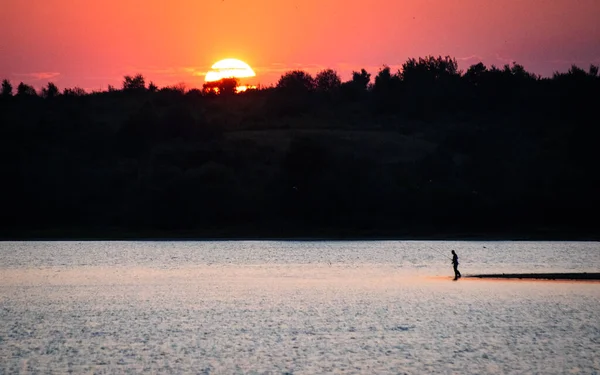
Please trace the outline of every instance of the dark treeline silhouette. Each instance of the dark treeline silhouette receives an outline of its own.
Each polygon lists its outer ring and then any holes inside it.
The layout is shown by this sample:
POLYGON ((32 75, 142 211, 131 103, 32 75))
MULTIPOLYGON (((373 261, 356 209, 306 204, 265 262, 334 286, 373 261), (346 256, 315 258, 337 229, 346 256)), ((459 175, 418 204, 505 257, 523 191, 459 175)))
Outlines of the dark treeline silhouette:
POLYGON ((596 65, 587 71, 575 66, 550 78, 541 78, 516 63, 499 68, 479 63, 462 72, 452 57, 430 57, 407 60, 398 72, 384 66, 375 75, 363 70, 352 73, 351 80, 344 82, 334 70, 324 70, 314 76, 304 71, 287 71, 273 87, 249 90, 236 94, 237 78, 207 84, 201 89, 186 90, 184 84, 160 88, 140 75, 124 77, 121 89, 109 87, 108 91, 89 93, 78 87, 61 90, 51 82, 38 93, 31 85, 3 80, 0 95, 0 141, 3 152, 1 194, 2 199, 1 234, 4 238, 37 236, 94 237, 148 236, 331 237, 487 235, 491 236, 538 235, 556 238, 598 236, 595 217, 600 210, 600 192, 597 111, 600 95, 600 79, 596 65))

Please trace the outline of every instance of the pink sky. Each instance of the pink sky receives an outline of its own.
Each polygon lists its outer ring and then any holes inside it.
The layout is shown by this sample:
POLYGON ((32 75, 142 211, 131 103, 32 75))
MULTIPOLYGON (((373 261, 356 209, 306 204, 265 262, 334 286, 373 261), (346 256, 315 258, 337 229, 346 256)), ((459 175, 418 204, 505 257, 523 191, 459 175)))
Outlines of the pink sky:
POLYGON ((305 69, 312 73, 324 68, 335 68, 346 81, 351 71, 364 68, 374 75, 384 63, 396 68, 408 58, 429 55, 450 55, 457 58, 462 69, 479 61, 500 66, 515 60, 537 74, 548 76, 555 71, 566 71, 572 63, 587 69, 590 64, 600 64, 600 0, 377 0, 367 1, 341 0, 53 0, 2 0, 3 27, 0 42, 0 79, 7 78, 16 83, 21 81, 39 87, 52 80, 61 88, 77 86, 87 89, 105 90, 109 84, 120 86, 123 75, 139 73, 161 86, 185 82, 188 87, 201 87, 204 74, 216 60, 231 57, 241 59, 252 66, 258 75, 252 83, 273 84, 286 70, 305 69))

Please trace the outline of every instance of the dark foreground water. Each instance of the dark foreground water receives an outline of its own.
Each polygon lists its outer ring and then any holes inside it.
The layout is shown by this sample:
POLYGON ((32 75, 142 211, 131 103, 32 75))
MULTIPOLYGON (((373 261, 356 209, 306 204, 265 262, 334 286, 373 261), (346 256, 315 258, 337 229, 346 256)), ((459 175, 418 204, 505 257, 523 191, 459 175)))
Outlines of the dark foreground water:
POLYGON ((598 272, 600 268, 600 244, 591 242, 429 242, 425 241, 325 242, 231 241, 223 242, 0 242, 0 373, 213 373, 217 374, 276 373, 314 374, 325 373, 388 374, 444 373, 471 374, 496 373, 593 374, 600 372, 600 283, 464 279, 451 282, 450 248, 458 252, 462 274, 524 272, 598 272))

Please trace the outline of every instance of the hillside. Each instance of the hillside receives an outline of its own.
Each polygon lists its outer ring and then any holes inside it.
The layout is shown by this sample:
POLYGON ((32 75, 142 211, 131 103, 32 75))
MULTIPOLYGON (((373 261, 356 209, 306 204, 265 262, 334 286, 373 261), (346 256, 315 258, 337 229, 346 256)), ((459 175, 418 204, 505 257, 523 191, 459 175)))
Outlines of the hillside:
POLYGON ((421 76, 422 85, 416 85, 407 74, 390 76, 383 70, 369 87, 366 72, 332 90, 277 87, 230 95, 168 89, 151 92, 144 88, 78 95, 68 92, 52 97, 21 95, 0 97, 0 146, 3 150, 2 238, 59 237, 63 238, 172 237, 450 237, 463 236, 563 238, 595 238, 598 229, 591 218, 600 210, 597 139, 600 131, 593 120, 600 92, 597 71, 572 71, 549 80, 539 79, 515 67, 484 73, 475 82, 471 70, 431 82, 421 76))

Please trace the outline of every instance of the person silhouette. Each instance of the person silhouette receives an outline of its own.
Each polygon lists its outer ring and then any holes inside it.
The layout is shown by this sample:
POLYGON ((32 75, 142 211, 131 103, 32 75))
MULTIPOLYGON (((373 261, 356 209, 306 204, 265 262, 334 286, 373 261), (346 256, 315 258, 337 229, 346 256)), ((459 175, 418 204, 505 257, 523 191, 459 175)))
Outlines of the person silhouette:
POLYGON ((455 276, 454 280, 456 280, 461 277, 461 274, 458 269, 459 262, 458 261, 458 257, 454 250, 451 251, 453 255, 452 262, 454 270, 455 276))

